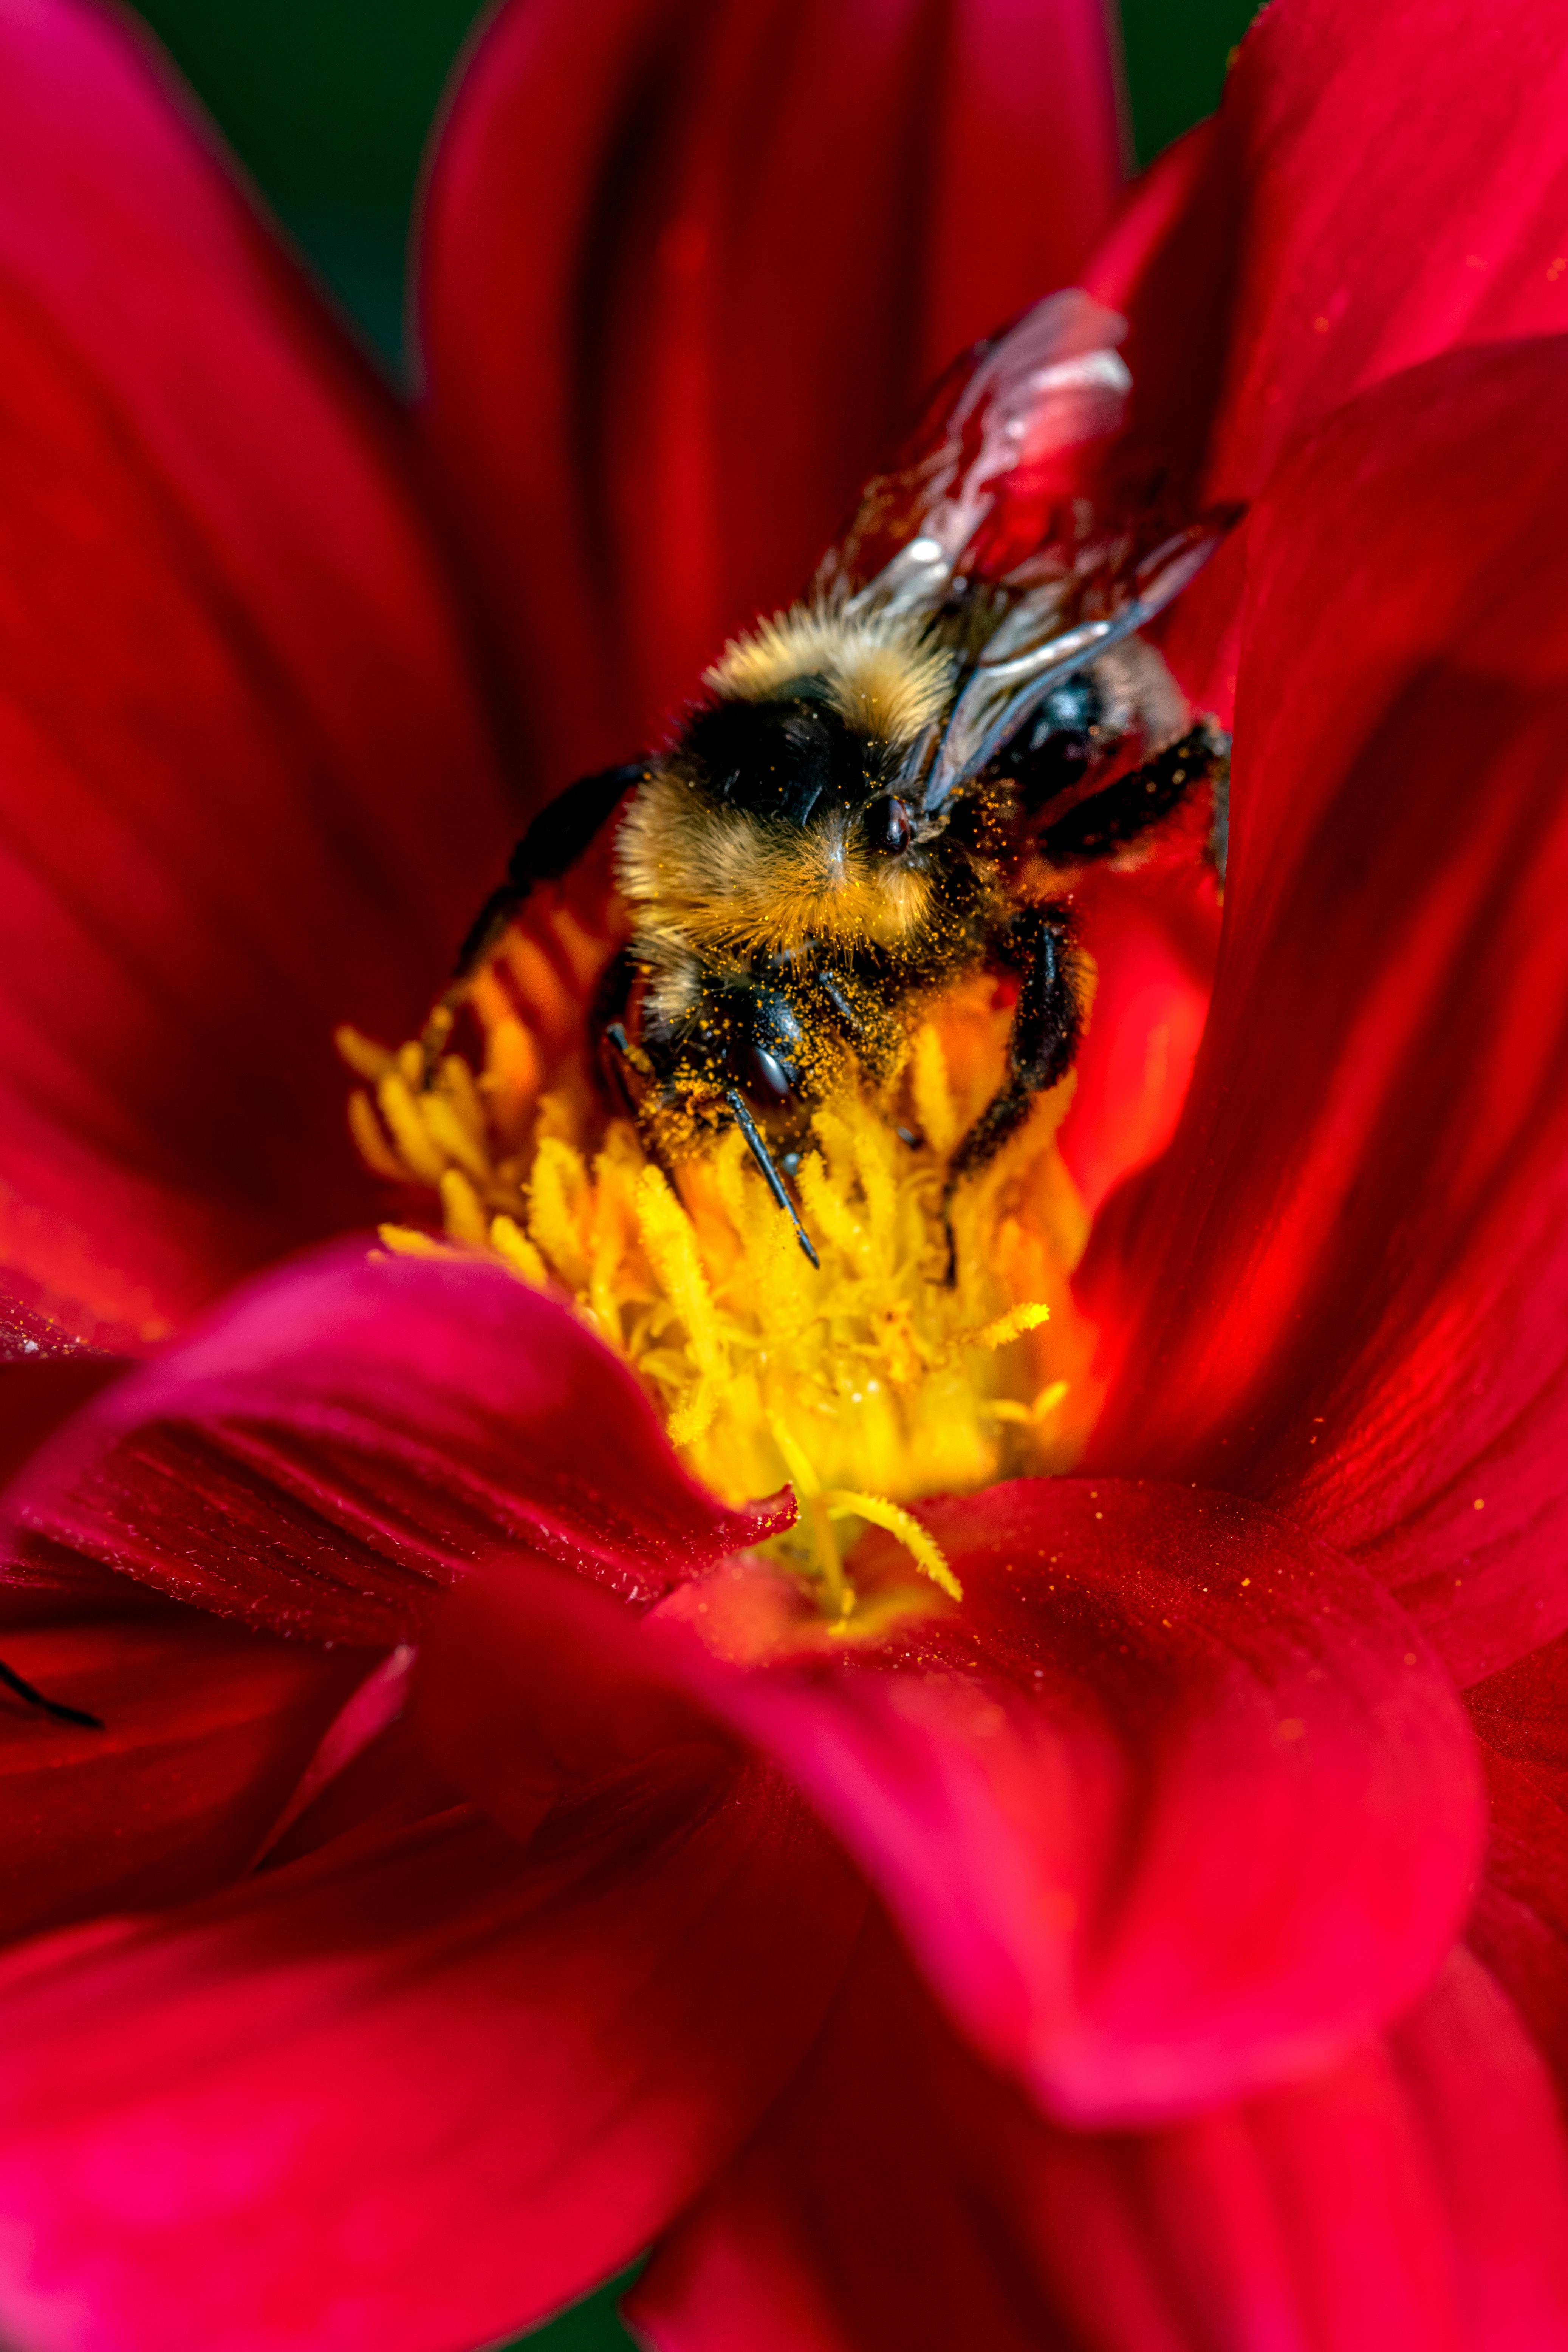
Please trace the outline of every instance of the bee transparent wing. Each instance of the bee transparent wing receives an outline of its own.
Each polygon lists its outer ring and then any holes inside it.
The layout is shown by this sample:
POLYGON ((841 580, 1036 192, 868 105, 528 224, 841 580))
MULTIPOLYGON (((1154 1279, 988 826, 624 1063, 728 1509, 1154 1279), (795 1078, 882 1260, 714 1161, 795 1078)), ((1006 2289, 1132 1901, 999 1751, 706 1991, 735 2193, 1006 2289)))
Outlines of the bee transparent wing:
POLYGON ((848 611, 889 614, 936 610, 945 597, 964 553, 1014 470, 1118 429, 1123 419, 1131 378, 1117 349, 1128 331, 1122 319, 1073 288, 1047 297, 945 383, 903 461, 868 484, 851 529, 818 568, 817 593, 845 597, 848 611))
POLYGON ((1127 576, 1120 600, 1109 614, 1063 631, 1059 627, 1059 595, 1054 588, 1024 596, 997 627, 958 698, 933 752, 928 741, 924 806, 933 810, 991 761, 1054 689, 1116 644, 1147 625, 1186 586, 1215 551, 1235 519, 1227 512, 1199 521, 1156 548, 1127 576))

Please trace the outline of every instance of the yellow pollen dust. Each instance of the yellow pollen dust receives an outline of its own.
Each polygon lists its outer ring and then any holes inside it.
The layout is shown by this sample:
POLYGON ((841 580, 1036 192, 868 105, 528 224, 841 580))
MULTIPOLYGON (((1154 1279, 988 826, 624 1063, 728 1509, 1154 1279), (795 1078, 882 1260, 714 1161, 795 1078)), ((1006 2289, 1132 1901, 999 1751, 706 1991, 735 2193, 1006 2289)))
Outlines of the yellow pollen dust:
POLYGON ((553 893, 542 893, 476 979, 470 1000, 475 1060, 448 1053, 427 1077, 416 1045, 392 1052, 344 1029, 338 1047, 363 1083, 350 1104, 351 1132, 370 1169, 424 1199, 381 1233, 394 1253, 489 1255, 523 1282, 564 1297, 645 1384, 689 1470, 731 1503, 794 1486, 801 1517, 768 1549, 808 1582, 830 1627, 868 1633, 896 1597, 857 1592, 851 1554, 867 1528, 891 1534, 931 1607, 960 1596, 952 1570, 910 1507, 924 1497, 1069 1465, 1087 1429, 1089 1333, 1073 1307, 1068 1281, 1087 1234, 1083 1210, 1055 1144, 1073 1081, 1057 1088, 994 1163, 955 1193, 956 1279, 950 1285, 941 1202, 947 1158, 1001 1078, 1008 1016, 989 981, 966 983, 913 1024, 902 1072, 879 1096, 850 1087, 816 1111, 795 1167, 794 1190, 821 1264, 811 1266, 732 1126, 668 1173, 647 1158, 634 1123, 612 1112, 591 1074, 585 1009, 613 942, 553 893))

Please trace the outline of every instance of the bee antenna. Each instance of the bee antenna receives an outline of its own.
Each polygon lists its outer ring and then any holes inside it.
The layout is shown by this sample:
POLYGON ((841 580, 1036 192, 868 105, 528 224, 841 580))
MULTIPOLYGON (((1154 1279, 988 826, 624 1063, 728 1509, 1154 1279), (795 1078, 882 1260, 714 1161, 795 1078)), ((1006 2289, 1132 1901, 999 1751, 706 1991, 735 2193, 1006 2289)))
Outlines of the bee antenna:
POLYGON ((732 1087, 723 1096, 753 1158, 775 1200, 790 1218, 802 1250, 814 1268, 819 1268, 819 1258, 780 1173, 740 1091, 732 1087))

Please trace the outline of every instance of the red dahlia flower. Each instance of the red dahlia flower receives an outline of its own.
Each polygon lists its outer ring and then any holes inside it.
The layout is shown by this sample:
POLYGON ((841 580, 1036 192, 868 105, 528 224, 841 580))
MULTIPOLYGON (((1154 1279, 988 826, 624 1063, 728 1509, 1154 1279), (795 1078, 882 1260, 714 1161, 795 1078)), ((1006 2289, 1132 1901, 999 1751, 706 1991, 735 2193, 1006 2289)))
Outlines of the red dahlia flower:
MULTIPOLYGON (((1175 611, 1166 656, 1196 702, 1231 715, 1236 828, 1223 952, 1193 1081, 1168 1150, 1171 1083, 1120 1084, 1114 1045, 1191 1016, 1202 911, 1148 886, 1136 920, 1106 917, 1095 1046, 1061 1154, 1102 1211, 1077 1282, 1098 1354, 1060 1377, 1103 1397, 1079 1475, 1018 1478, 889 1514, 847 1564, 865 1606, 833 1618, 780 1566, 788 1507, 721 1502, 678 1464, 644 1388, 580 1316, 472 1251, 372 1262, 356 1243, 268 1279, 85 1404, 10 1490, 6 1655, 100 1734, 17 1715, 12 1934, 0 1967, 0 2327, 38 2352, 459 2347, 539 2315, 659 2239, 636 2312, 660 2347, 1550 2347, 1568 2336, 1561 1717, 1566 475, 1551 428, 1568 383, 1568 267, 1540 225, 1558 218, 1563 70, 1549 27, 1521 11, 1278 5, 1247 40, 1218 122, 1136 190, 1087 281, 1128 314, 1133 431, 1193 499, 1253 501, 1233 546, 1175 611), (961 1597, 909 1601, 900 1546, 934 1545, 961 1597)), ((191 143, 121 35, 52 5, 1 16, 16 554, 1 768, 16 847, 14 983, 5 1002, 9 1253, 36 1305, 120 1346, 150 1346, 230 1276, 354 1213, 312 1024, 405 1033, 506 824, 406 432, 191 143)), ((735 618, 791 583, 728 515, 779 481, 776 513, 824 534, 868 408, 829 462, 780 396, 765 457, 693 429, 700 393, 739 351, 733 266, 803 179, 794 107, 761 168, 736 93, 815 22, 736 7, 698 51, 683 21, 633 10, 599 26, 615 67, 567 73, 578 18, 539 7, 500 18, 450 129, 430 212, 428 441, 519 729, 542 726, 542 770, 625 749, 735 618), (622 215, 604 158, 628 153, 662 205, 622 215)), ((868 9, 863 37, 895 39, 853 155, 879 185, 932 148, 930 27, 868 9)), ((563 902, 517 948, 514 1001, 578 1003, 593 936, 563 902)), ((988 1273, 1051 1272, 1048 1137, 988 1273)), ((1049 57, 996 8, 955 14, 1015 100, 1049 57)), ((31 1432, 102 1376, 101 1354, 11 1372, 31 1432)), ((643 1232, 665 1314, 683 1278, 688 1355, 702 1300, 672 1217, 643 1232)), ((1049 1423, 1039 1394, 990 1391, 1000 1443, 1049 1423)), ((940 152, 988 153, 979 72, 940 152)), ((449 1228, 498 1174, 444 1166, 449 1228)), ((559 1271, 584 1195, 528 1246, 559 1271)))

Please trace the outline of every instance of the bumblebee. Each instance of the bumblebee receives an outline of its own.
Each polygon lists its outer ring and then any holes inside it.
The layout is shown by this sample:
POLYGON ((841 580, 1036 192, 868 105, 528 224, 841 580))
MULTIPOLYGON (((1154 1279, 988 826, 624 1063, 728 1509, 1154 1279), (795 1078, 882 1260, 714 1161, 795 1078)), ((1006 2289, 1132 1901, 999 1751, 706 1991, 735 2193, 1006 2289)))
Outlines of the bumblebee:
POLYGON ((655 1156, 668 1163, 733 1124, 815 1265, 789 1185, 814 1107, 853 1075, 881 1087, 896 1074, 921 1007, 963 975, 986 970, 1011 975, 1016 990, 1003 1084, 950 1158, 942 1210, 1073 1065, 1082 1028, 1070 889, 1079 868, 1134 846, 1205 784, 1222 818, 1227 743, 1212 723, 1194 717, 1157 651, 1138 635, 1205 562, 1233 518, 1217 515, 1176 530, 1097 530, 1091 514, 1045 496, 1053 456, 1119 425, 1131 381, 1116 348, 1123 323, 1076 290, 1049 298, 963 364, 903 462, 869 484, 851 529, 824 562, 808 598, 737 638, 704 677, 702 693, 658 754, 579 781, 535 819, 471 930, 426 1044, 442 1042, 468 979, 538 883, 561 877, 618 812, 614 856, 632 936, 607 975, 593 1015, 609 1076, 655 1156))

